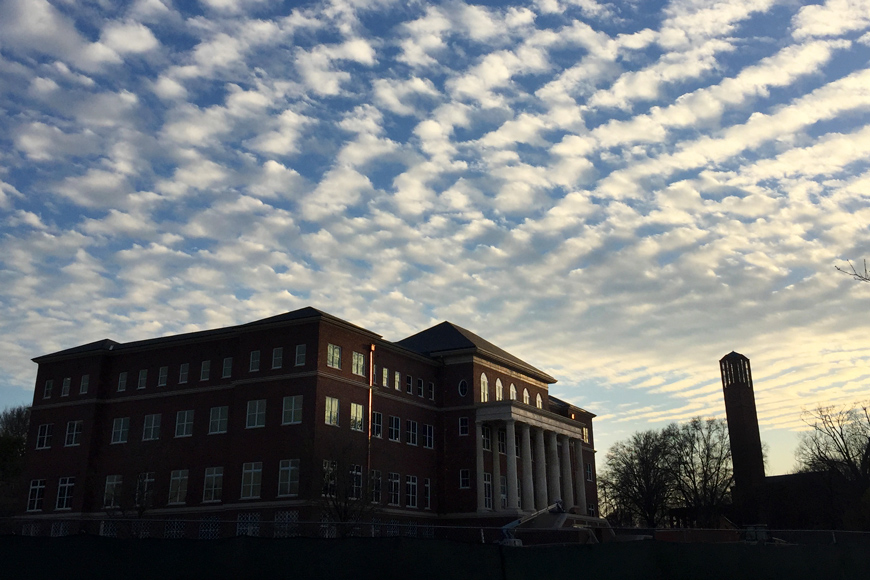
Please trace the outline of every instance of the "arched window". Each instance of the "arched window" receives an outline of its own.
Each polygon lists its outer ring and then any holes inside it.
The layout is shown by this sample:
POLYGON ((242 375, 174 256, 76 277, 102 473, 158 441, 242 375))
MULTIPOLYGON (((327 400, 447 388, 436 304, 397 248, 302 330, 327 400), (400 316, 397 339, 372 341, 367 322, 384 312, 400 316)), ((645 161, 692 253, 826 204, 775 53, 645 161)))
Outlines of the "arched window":
POLYGON ((529 394, 528 389, 524 389, 523 398, 523 402, 526 404, 530 404, 530 398, 529 394))
POLYGON ((536 404, 537 408, 542 409, 543 405, 543 401, 541 396, 539 393, 536 398, 536 404))
POLYGON ((459 395, 462 397, 466 396, 468 391, 468 386, 466 381, 462 379, 459 383, 458 388, 459 395))
POLYGON ((497 378, 496 385, 496 401, 500 401, 503 400, 503 387, 502 383, 499 378, 498 380, 497 378))
POLYGON ((481 402, 488 402, 489 397, 488 390, 488 381, 486 375, 482 373, 480 379, 481 398, 481 402))
POLYGON ((509 389, 510 399, 511 400, 516 400, 517 398, 517 390, 515 385, 511 384, 509 389))

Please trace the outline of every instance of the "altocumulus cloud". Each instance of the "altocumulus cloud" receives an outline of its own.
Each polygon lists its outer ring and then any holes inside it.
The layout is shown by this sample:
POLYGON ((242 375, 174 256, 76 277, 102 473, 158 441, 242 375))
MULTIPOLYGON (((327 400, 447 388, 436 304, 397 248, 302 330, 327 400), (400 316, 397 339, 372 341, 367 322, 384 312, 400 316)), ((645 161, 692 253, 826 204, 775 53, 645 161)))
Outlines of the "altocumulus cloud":
POLYGON ((870 255, 870 149, 870 2, 833 0, 806 7, 773 0, 688 1, 616 3, 558 0, 477 4, 460 0, 409 4, 387 0, 332 0, 279 8, 258 0, 208 0, 197 4, 150 0, 101 7, 35 0, 9 0, 0 5, 0 306, 0 403, 25 403, 32 393, 33 356, 105 337, 127 340, 243 322, 311 304, 396 340, 445 318, 469 328, 560 378, 552 392, 599 414, 597 436, 600 449, 633 431, 699 415, 723 415, 716 360, 733 349, 752 357, 763 436, 773 440, 771 470, 788 471, 802 408, 866 398, 870 356, 863 313, 870 288, 834 274, 833 265, 870 255))

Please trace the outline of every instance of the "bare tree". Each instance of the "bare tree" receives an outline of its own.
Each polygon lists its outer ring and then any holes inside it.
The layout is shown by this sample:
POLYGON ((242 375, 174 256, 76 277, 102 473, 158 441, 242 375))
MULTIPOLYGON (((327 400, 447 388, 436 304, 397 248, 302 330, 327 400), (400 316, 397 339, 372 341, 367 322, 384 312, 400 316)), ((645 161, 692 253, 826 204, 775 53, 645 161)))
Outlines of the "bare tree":
POLYGON ((670 440, 669 455, 669 466, 676 494, 675 501, 690 513, 695 525, 702 527, 714 527, 726 503, 730 503, 730 490, 733 479, 730 444, 727 423, 721 419, 704 419, 697 417, 681 425, 673 424, 664 430, 664 436, 670 440))
POLYGON ((803 435, 796 454, 799 469, 803 471, 836 471, 847 481, 851 483, 856 493, 863 494, 870 488, 870 402, 850 407, 820 407, 804 414, 803 421, 813 429, 803 435))
POLYGON ((669 464, 671 442, 662 431, 650 430, 633 434, 628 440, 615 443, 606 454, 605 469, 600 479, 608 491, 610 504, 623 522, 627 520, 654 528, 664 522, 674 494, 673 480, 669 464))
POLYGON ((868 270, 866 259, 863 262, 863 272, 857 270, 852 263, 848 260, 849 269, 842 268, 838 266, 834 266, 837 270, 854 278, 855 280, 865 282, 870 282, 870 270, 868 270))
POLYGON ((365 457, 349 446, 342 448, 333 445, 329 453, 330 459, 322 459, 322 484, 320 504, 324 515, 328 522, 324 522, 329 530, 334 530, 339 537, 363 534, 359 524, 370 521, 379 510, 379 503, 372 501, 374 485, 380 487, 380 481, 374 481, 365 464, 365 457))

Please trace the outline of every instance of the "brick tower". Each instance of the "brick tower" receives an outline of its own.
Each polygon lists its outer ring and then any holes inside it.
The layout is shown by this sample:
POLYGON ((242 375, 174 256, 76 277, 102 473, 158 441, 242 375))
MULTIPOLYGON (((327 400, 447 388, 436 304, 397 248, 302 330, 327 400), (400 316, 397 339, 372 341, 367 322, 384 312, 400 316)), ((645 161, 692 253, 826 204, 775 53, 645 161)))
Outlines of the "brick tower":
POLYGON ((760 438, 749 358, 733 351, 720 360, 720 365, 732 457, 734 480, 733 499, 739 510, 744 524, 757 523, 759 517, 757 495, 765 477, 762 447, 760 438))

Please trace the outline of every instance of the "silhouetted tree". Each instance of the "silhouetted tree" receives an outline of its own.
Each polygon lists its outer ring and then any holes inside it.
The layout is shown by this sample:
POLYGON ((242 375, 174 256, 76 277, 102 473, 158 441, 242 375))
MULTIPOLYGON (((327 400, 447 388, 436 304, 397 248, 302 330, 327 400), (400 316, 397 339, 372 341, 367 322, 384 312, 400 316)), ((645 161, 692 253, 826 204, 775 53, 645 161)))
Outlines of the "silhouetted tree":
POLYGON ((331 458, 322 460, 322 485, 320 502, 325 520, 323 524, 329 535, 333 532, 340 537, 364 534, 359 524, 371 521, 373 517, 380 509, 379 504, 372 501, 373 486, 382 484, 373 481, 367 468, 364 454, 349 444, 342 448, 333 444, 328 454, 331 458))
POLYGON ((669 467, 672 477, 676 503, 691 513, 695 524, 700 527, 714 527, 726 503, 730 503, 730 490, 733 480, 730 443, 726 421, 719 419, 704 419, 697 417, 682 425, 672 424, 664 430, 664 437, 669 441, 669 467))
POLYGON ((665 521, 668 509, 672 504, 674 485, 670 467, 671 441, 662 431, 650 430, 633 434, 628 440, 615 443, 606 454, 605 469, 600 479, 608 490, 609 500, 614 510, 623 521, 628 520, 649 527, 656 527, 665 521))
POLYGON ((18 406, 4 409, 0 415, 0 516, 6 516, 14 514, 20 507, 23 501, 24 487, 22 479, 26 441, 29 424, 30 410, 29 406, 18 406))
POLYGON ((870 403, 849 407, 820 407, 804 414, 803 421, 813 429, 803 435, 796 453, 799 469, 803 471, 823 471, 834 470, 854 486, 856 492, 863 493, 870 489, 870 407, 870 403))

